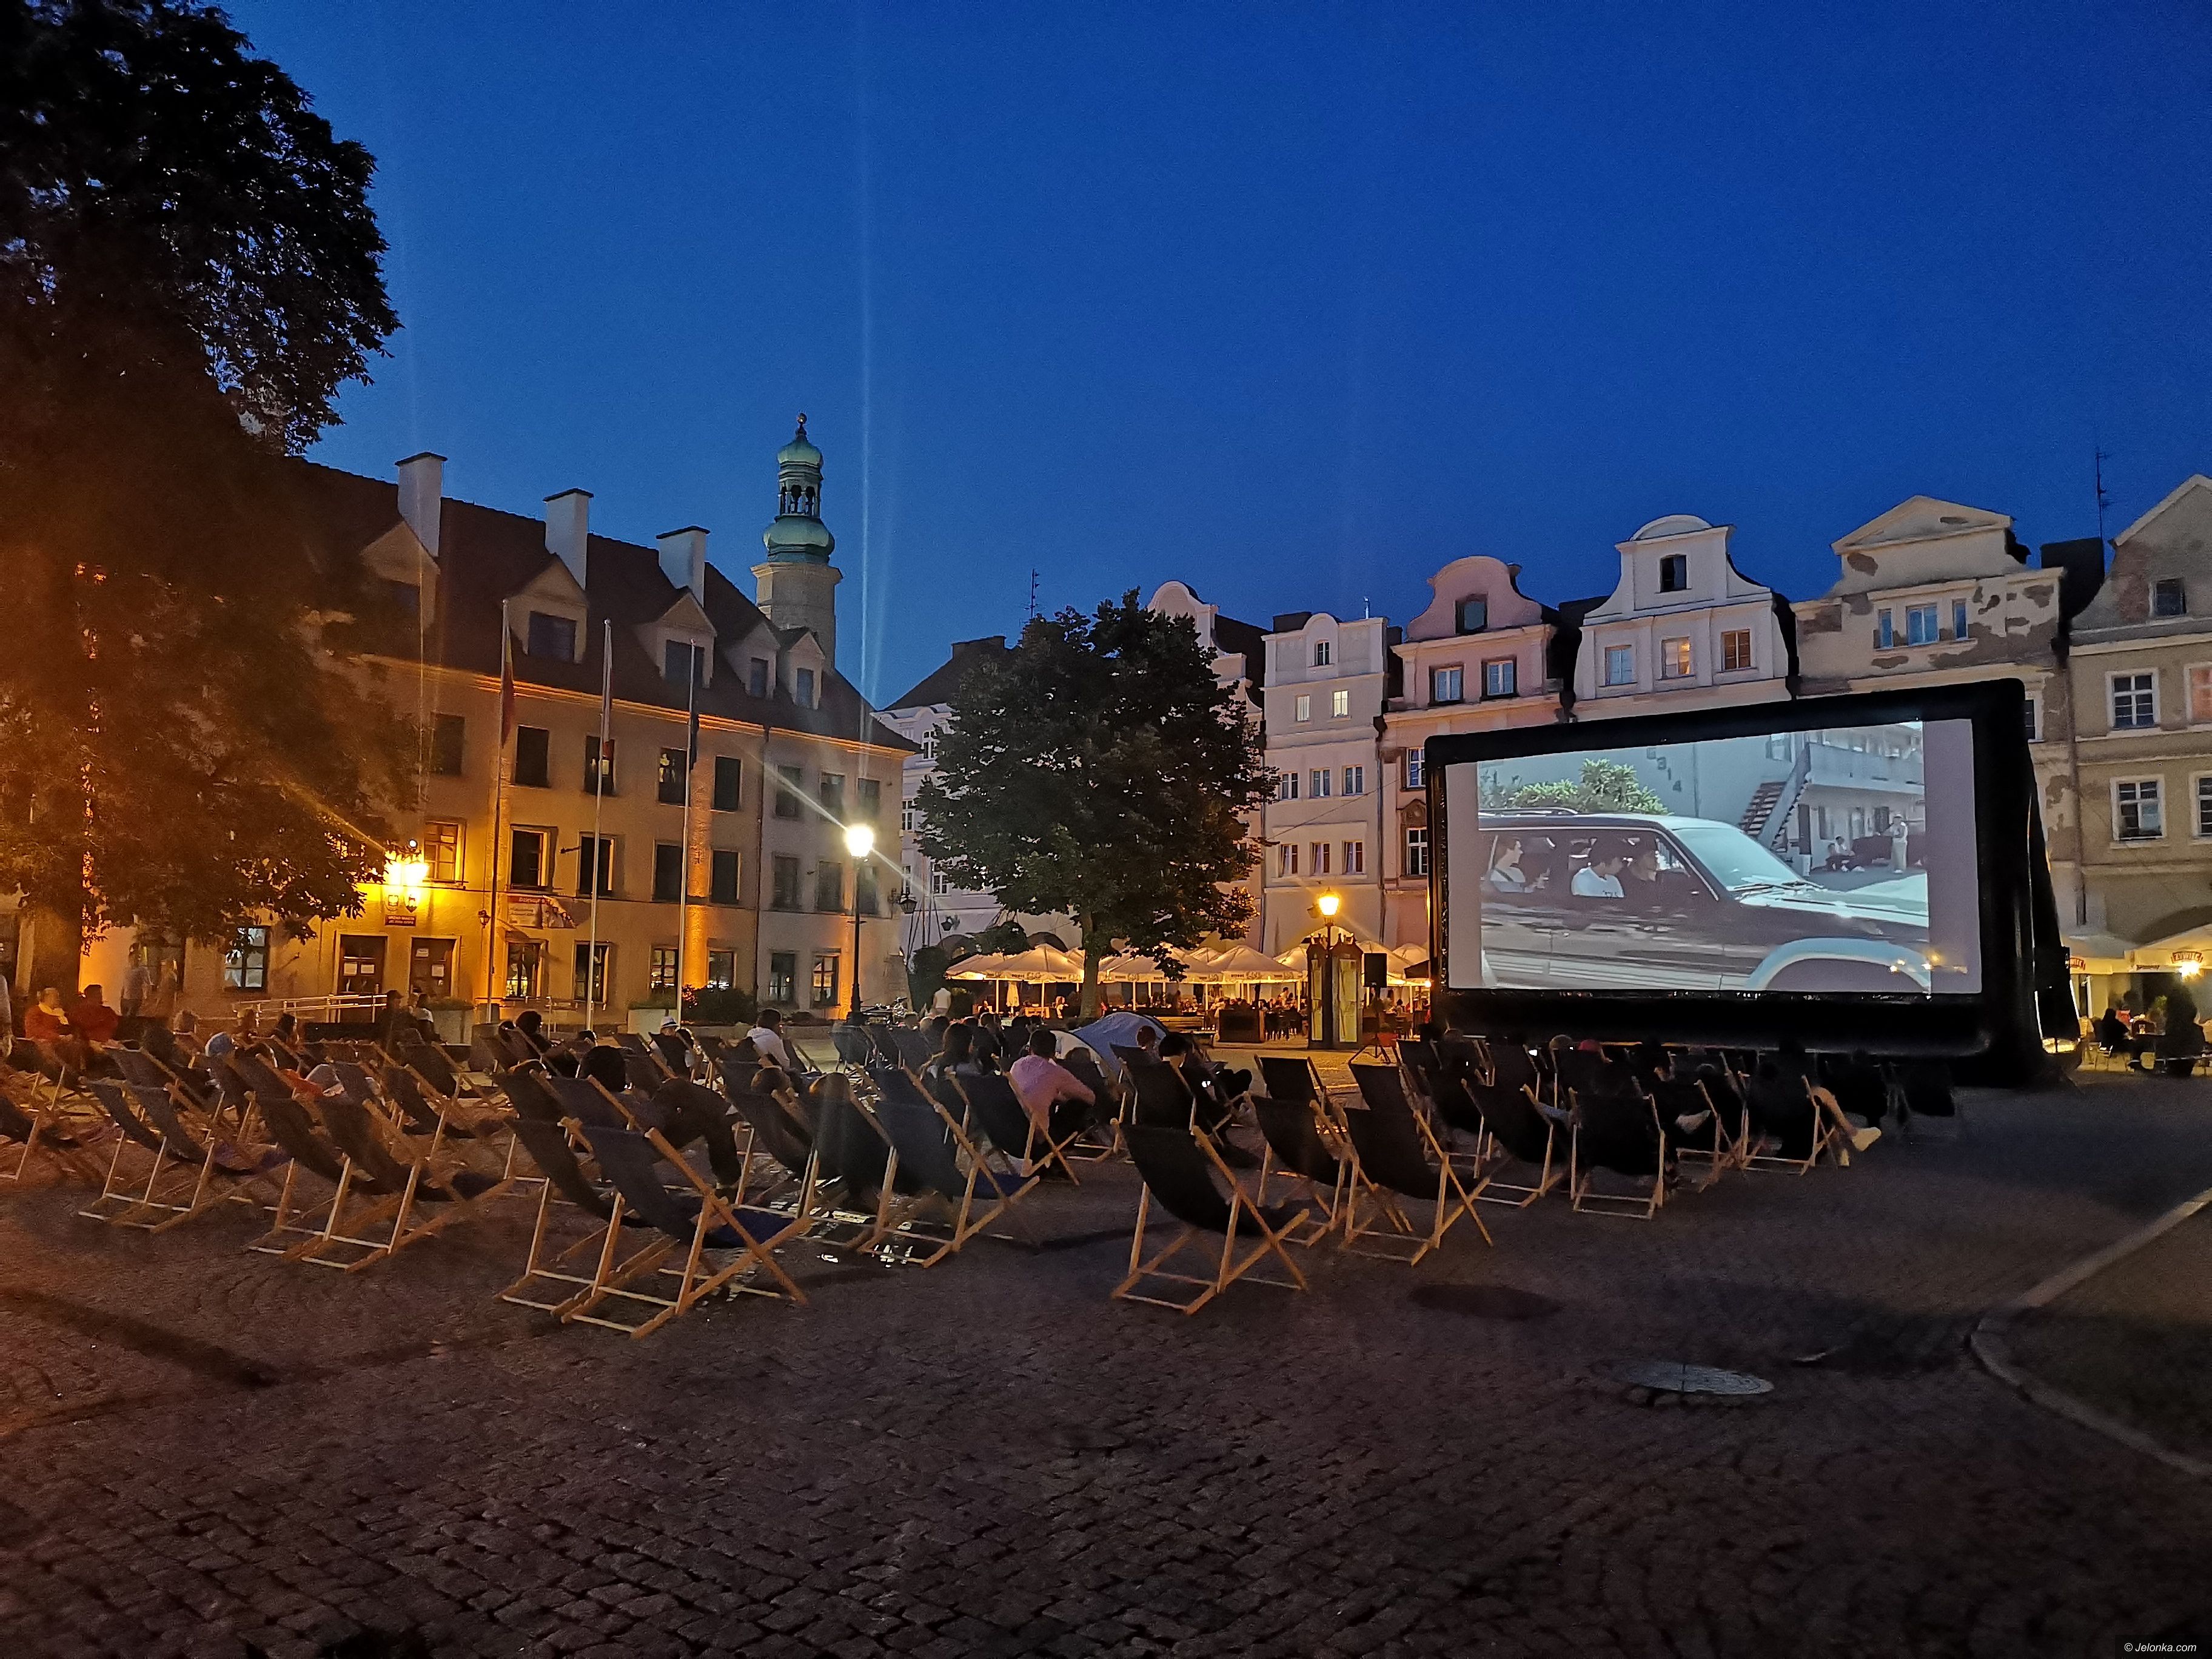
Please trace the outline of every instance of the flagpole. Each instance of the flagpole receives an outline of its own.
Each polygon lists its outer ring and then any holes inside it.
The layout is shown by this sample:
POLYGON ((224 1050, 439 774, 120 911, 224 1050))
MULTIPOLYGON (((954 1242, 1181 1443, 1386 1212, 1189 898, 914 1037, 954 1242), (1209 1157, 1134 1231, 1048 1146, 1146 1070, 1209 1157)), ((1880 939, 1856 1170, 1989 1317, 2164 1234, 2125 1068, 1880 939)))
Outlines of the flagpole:
POLYGON ((588 876, 590 899, 590 942, 586 961, 586 1025, 595 1028, 596 993, 601 975, 598 951, 598 926, 604 842, 601 836, 601 813, 608 773, 611 695, 611 619, 603 621, 603 684, 600 708, 597 773, 594 781, 593 831, 588 876))
POLYGON ((507 748, 513 711, 512 647, 508 600, 501 599, 501 662, 499 706, 499 741, 495 758, 494 809, 489 858, 489 908, 486 921, 486 1012, 489 1019, 497 1000, 494 994, 500 982, 495 950, 501 937, 499 917, 501 860, 499 852, 506 783, 507 748))
POLYGON ((688 981, 689 911, 691 907, 690 878, 692 804, 696 791, 696 774, 698 754, 698 718, 696 696, 698 690, 700 648, 695 646, 688 648, 689 674, 684 810, 682 854, 680 860, 678 966, 675 1013, 678 1024, 683 1024, 683 994, 688 981))

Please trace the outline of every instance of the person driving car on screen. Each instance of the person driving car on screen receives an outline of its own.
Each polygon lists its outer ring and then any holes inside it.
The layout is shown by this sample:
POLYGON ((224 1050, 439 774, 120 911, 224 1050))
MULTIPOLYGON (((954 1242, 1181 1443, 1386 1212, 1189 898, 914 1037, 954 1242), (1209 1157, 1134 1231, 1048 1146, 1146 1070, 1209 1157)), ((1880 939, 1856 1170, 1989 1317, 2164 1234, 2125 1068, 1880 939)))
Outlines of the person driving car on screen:
POLYGON ((1605 838, 1594 842, 1586 866, 1575 873, 1571 885, 1573 895, 1586 897, 1622 898, 1625 895, 1620 875, 1628 860, 1628 851, 1623 843, 1616 838, 1605 838))

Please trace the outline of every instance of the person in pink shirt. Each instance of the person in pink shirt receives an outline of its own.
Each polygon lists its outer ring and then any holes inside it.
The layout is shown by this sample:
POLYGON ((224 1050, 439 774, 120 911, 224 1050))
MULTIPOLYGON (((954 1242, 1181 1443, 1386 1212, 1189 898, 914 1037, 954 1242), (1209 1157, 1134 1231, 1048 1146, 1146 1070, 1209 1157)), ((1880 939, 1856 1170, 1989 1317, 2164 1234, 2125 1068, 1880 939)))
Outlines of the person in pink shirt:
POLYGON ((1056 1142, 1096 1121, 1097 1103, 1092 1091, 1058 1060, 1055 1032, 1041 1025, 1031 1033, 1028 1053, 1015 1060, 1007 1073, 1010 1084, 1036 1127, 1056 1142))

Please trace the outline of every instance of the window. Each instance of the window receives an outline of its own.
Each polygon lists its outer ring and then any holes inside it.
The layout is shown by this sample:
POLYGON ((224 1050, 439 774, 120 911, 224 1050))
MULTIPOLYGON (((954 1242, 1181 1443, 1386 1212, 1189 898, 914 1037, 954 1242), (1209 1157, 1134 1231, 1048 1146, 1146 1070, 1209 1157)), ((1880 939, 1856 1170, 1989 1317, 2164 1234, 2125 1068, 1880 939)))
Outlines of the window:
POLYGON ((1953 610, 1953 639, 1962 641, 1967 639, 1970 628, 1968 603, 1965 599, 1954 600, 1953 610))
POLYGON ((2153 584, 2152 615, 2155 617, 2172 617, 2185 616, 2187 612, 2185 586, 2182 579, 2160 579, 2153 584))
POLYGON ((832 821, 842 823, 845 817, 845 778, 843 775, 823 773, 818 777, 818 799, 824 811, 832 821))
POLYGON ((902 802, 900 826, 902 833, 911 835, 918 830, 920 816, 917 805, 912 801, 902 802))
POLYGON ((1315 769, 1310 775, 1310 793, 1312 798, 1316 799, 1328 798, 1331 793, 1332 775, 1329 768, 1315 769))
POLYGON ((1325 875, 1330 872, 1330 844, 1325 842, 1311 843, 1310 849, 1311 860, 1310 873, 1316 875, 1325 875))
POLYGON ((508 941, 503 996, 511 1000, 533 1000, 543 994, 543 945, 540 941, 526 939, 508 941))
POLYGON ((223 982, 226 989, 246 991, 266 991, 270 930, 267 927, 250 926, 237 928, 224 957, 223 982))
POLYGON ((437 883, 457 883, 463 879, 462 848, 463 827, 459 822, 431 821, 425 823, 421 844, 428 880, 437 883))
POLYGON ((1300 795, 1300 775, 1294 771, 1279 773, 1277 778, 1277 799, 1281 800, 1297 800, 1300 795))
POLYGON ((1311 716, 1311 697, 1308 695, 1300 695, 1295 699, 1294 717, 1297 721, 1303 722, 1309 720, 1311 716))
POLYGON ((839 1001, 839 957, 836 954, 817 953, 814 958, 811 985, 811 1002, 817 1008, 834 1006, 839 1001))
POLYGON ((1331 643, 1324 641, 1316 642, 1313 647, 1312 663, 1316 666, 1326 666, 1331 664, 1331 643))
POLYGON ((1894 631, 1892 611, 1884 609, 1878 612, 1876 629, 1878 648, 1886 649, 1894 648, 1894 631))
POLYGON ((795 952, 777 951, 770 953, 767 981, 767 1000, 771 1002, 788 1005, 795 1000, 796 957, 795 952))
POLYGON ((2196 802, 2196 835, 2200 837, 2212 837, 2212 775, 2200 775, 2195 781, 2196 802))
POLYGON ((1682 592, 1686 590, 1686 556, 1682 554, 1662 556, 1659 562, 1659 588, 1662 592, 1682 592))
POLYGON ((680 954, 678 946, 655 945, 651 948, 647 989, 656 992, 674 990, 677 987, 680 968, 680 954))
POLYGON ((772 868, 772 908, 780 910, 796 910, 799 905, 799 862, 796 856, 779 854, 774 856, 772 868))
POLYGON ((1455 608, 1455 632, 1463 635, 1484 631, 1487 625, 1487 596, 1471 596, 1459 600, 1455 608))
POLYGON ((801 816, 800 790, 803 769, 798 766, 779 766, 777 769, 780 781, 774 811, 775 817, 786 819, 796 819, 801 816))
POLYGON ((684 748, 664 748, 660 750, 657 781, 657 799, 661 804, 684 805, 688 793, 688 756, 684 748))
POLYGON ((1332 692, 1332 718, 1342 719, 1349 716, 1349 690, 1339 690, 1332 692))
POLYGON ((856 865, 854 874, 854 902, 856 909, 863 915, 876 915, 880 911, 879 867, 872 860, 865 860, 856 865))
POLYGON ((684 896, 684 849, 680 844, 660 842, 654 846, 653 900, 660 902, 678 902, 684 896))
POLYGON ((672 639, 665 641, 664 647, 664 678, 670 684, 688 688, 695 682, 703 684, 706 679, 705 647, 686 641, 672 639))
POLYGON ((1511 658, 1486 660, 1482 665, 1483 681, 1483 696, 1486 698, 1507 698, 1517 695, 1517 660, 1511 658))
POLYGON ((1298 859, 1297 845, 1291 843, 1282 843, 1278 849, 1278 876, 1294 877, 1298 874, 1298 859))
POLYGON ((1753 665, 1752 635, 1749 629, 1724 630, 1722 635, 1723 672, 1749 671, 1753 665))
POLYGON ((1410 826, 1405 831, 1404 874, 1409 878, 1425 878, 1429 873, 1429 831, 1426 826, 1410 826))
POLYGON ((585 834, 580 837, 578 876, 576 892, 578 896, 591 896, 592 892, 592 875, 596 866, 599 895, 610 896, 615 892, 612 879, 614 842, 611 838, 585 834))
POLYGON ((855 816, 858 820, 872 824, 881 822, 881 780, 864 778, 855 781, 856 798, 855 816))
POLYGON ((2113 784, 2113 830, 2115 841, 2128 842, 2163 838, 2163 830, 2160 780, 2148 779, 2117 781, 2113 784))
POLYGON ((518 727, 513 781, 518 787, 550 787, 549 770, 550 732, 543 728, 525 726, 518 727))
POLYGON ((1409 750, 1404 757, 1404 787, 1408 792, 1425 789, 1424 768, 1424 755, 1419 750, 1409 750))
POLYGON ((2027 740, 2033 743, 2041 740, 2039 697, 2030 696, 2024 702, 2024 726, 2027 740))
POLYGON ((720 905, 737 905, 739 902, 740 855, 737 850, 719 848, 712 850, 710 863, 710 902, 720 905))
POLYGON ((927 761, 933 763, 938 758, 939 748, 937 732, 933 730, 923 737, 921 746, 923 758, 927 761))
POLYGON ((1938 607, 1932 604, 1908 606, 1905 612, 1906 641, 1907 646, 1921 646, 1935 643, 1938 637, 1938 607))
POLYGON ((1343 843, 1342 851, 1343 854, 1342 872, 1348 876, 1364 874, 1364 846, 1362 841, 1348 841, 1343 843))
POLYGON ((1603 658, 1603 684, 1607 686, 1622 686, 1633 684, 1636 679, 1634 647, 1631 645, 1606 647, 1603 658))
POLYGON ((434 716, 430 740, 429 770, 434 775, 460 776, 464 771, 465 717, 456 714, 440 714, 434 716))
POLYGON ((799 668, 795 672, 795 700, 802 707, 810 708, 816 705, 816 673, 811 668, 799 668))
POLYGON ((575 659, 576 623, 572 618, 533 611, 529 614, 526 630, 526 653, 533 657, 572 662, 575 659))
POLYGON ((747 687, 750 695, 757 698, 768 696, 770 665, 768 659, 754 657, 749 661, 747 687))
POLYGON ((945 896, 952 890, 951 882, 948 872, 942 868, 933 865, 931 878, 931 892, 933 896, 945 896))
POLYGON ((1686 637, 1674 637, 1660 640, 1658 653, 1660 677, 1663 679, 1690 678, 1692 671, 1691 641, 1686 637))
POLYGON ((842 912, 844 907, 844 867, 841 861, 825 860, 817 865, 814 897, 814 908, 819 912, 832 913, 842 912))
POLYGON ((1364 792, 1364 766, 1347 766, 1343 770, 1341 793, 1347 796, 1362 795, 1364 792))
POLYGON ((516 828, 511 831, 509 884, 515 889, 543 890, 547 886, 546 834, 541 830, 516 828))
POLYGON ((2155 672, 2115 674, 2109 677, 2112 729, 2117 730, 2150 728, 2157 725, 2155 672))
POLYGON ((599 942, 595 947, 590 940, 580 940, 575 944, 574 957, 574 995, 576 1000, 594 1004, 603 1003, 607 1000, 609 968, 612 945, 607 942, 599 942))
POLYGON ((616 793, 616 777, 614 738, 607 739, 603 751, 595 731, 583 739, 583 791, 587 794, 611 796, 616 793))
POLYGON ((1431 674, 1431 700, 1432 703, 1442 704, 1457 703, 1463 700, 1463 670, 1460 665, 1432 668, 1431 674))
POLYGON ((737 811, 745 783, 745 763, 732 754, 718 754, 714 758, 714 811, 737 811))
POLYGON ((726 990, 733 988, 736 951, 727 949, 709 949, 707 957, 706 985, 714 988, 726 990))

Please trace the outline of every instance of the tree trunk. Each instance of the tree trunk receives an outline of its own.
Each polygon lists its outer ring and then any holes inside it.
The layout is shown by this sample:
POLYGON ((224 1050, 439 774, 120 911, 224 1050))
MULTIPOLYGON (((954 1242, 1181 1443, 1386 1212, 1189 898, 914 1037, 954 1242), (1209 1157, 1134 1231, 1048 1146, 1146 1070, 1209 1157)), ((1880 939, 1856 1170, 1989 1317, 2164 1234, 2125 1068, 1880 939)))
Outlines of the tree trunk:
POLYGON ((1087 1024, 1099 1018, 1100 1006, 1099 969, 1103 957, 1102 942, 1095 938, 1090 923, 1086 921, 1083 931, 1084 974, 1079 1004, 1080 1018, 1087 1024))
POLYGON ((18 992, 15 1006, 19 1012, 37 1000, 40 991, 49 985, 59 988, 65 1003, 75 1001, 83 957, 82 913, 40 907, 26 907, 23 915, 29 938, 27 949, 20 950, 16 971, 18 992))

